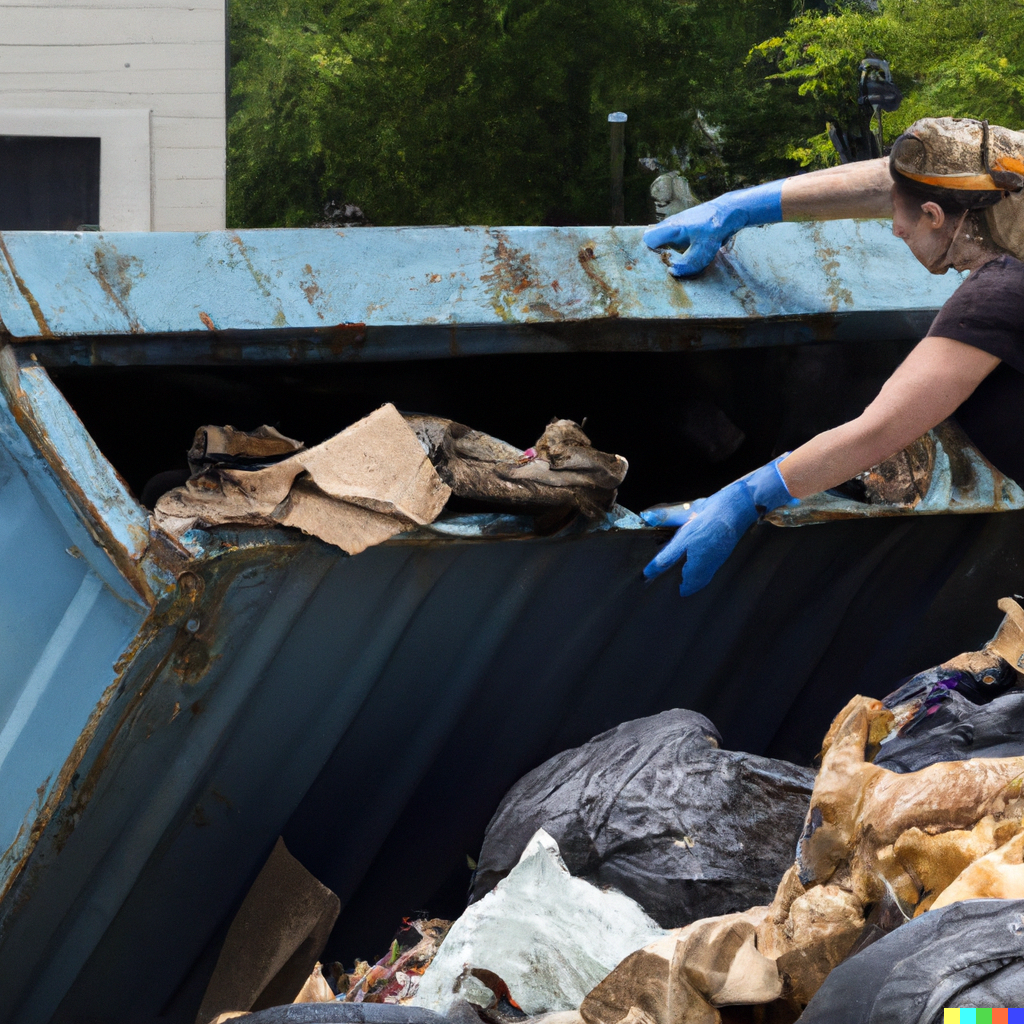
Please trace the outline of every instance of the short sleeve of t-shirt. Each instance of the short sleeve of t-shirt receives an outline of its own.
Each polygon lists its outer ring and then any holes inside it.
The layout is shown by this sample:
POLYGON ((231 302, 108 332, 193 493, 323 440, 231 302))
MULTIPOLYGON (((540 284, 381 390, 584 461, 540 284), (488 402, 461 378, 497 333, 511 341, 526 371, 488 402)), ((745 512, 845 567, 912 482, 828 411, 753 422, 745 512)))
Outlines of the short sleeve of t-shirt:
POLYGON ((973 271, 942 308, 929 329, 929 336, 945 337, 971 345, 998 357, 1019 372, 1024 373, 1024 263, 1008 255, 1003 255, 973 271))

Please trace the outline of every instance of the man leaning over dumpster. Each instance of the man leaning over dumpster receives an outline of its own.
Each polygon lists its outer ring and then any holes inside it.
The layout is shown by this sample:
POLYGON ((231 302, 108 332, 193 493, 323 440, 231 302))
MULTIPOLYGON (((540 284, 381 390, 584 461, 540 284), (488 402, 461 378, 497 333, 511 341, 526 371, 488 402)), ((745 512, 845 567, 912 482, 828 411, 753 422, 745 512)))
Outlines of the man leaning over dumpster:
POLYGON ((642 516, 648 524, 680 527, 643 572, 651 579, 683 559, 680 594, 690 595, 706 585, 749 527, 768 511, 839 485, 896 453, 952 414, 986 457, 1006 475, 1024 484, 1024 262, 1024 134, 970 119, 937 118, 918 121, 895 141, 889 157, 827 169, 729 193, 673 216, 647 230, 644 237, 651 249, 669 245, 686 251, 672 256, 671 273, 678 277, 699 273, 713 260, 720 246, 743 227, 793 220, 821 220, 857 217, 893 217, 893 231, 932 274, 970 270, 970 275, 945 304, 928 331, 858 418, 825 432, 708 497, 690 503, 648 510, 642 516))

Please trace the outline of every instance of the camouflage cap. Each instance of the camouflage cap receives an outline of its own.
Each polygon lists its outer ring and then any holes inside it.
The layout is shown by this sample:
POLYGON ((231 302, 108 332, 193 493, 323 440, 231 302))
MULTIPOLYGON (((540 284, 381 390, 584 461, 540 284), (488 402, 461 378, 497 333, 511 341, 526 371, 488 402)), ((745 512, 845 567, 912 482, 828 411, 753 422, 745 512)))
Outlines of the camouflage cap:
POLYGON ((916 122, 895 141, 891 150, 890 169, 904 178, 926 187, 957 192, 1019 192, 1024 186, 1024 134, 979 120, 966 118, 943 117, 922 119, 916 122))

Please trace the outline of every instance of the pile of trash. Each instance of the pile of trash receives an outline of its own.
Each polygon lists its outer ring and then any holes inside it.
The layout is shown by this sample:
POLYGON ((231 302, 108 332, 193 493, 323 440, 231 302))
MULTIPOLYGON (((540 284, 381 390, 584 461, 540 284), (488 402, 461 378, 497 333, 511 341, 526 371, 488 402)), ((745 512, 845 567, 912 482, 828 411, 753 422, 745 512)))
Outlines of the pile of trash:
POLYGON ((510 1024, 543 1017, 545 1024, 624 1024, 638 1020, 685 1024, 746 1020, 811 1024, 840 1019, 861 1024, 940 1021, 943 1007, 1024 1005, 1024 607, 1004 598, 1002 624, 989 644, 910 678, 884 701, 855 696, 837 716, 824 740, 819 771, 723 749, 714 725, 694 712, 675 710, 624 724, 536 768, 508 792, 487 830, 467 909, 456 921, 412 920, 377 964, 358 963, 352 972, 315 963, 337 911, 337 900, 278 845, 233 924, 196 1024, 252 1013, 251 1024, 441 1024, 510 1024), (231 991, 242 952, 249 968, 248 989, 231 991))
POLYGON ((538 516, 540 532, 561 527, 578 515, 597 518, 611 509, 629 465, 623 457, 597 451, 577 423, 554 418, 532 446, 523 450, 454 421, 432 416, 404 414, 389 403, 312 449, 266 425, 248 433, 229 426, 203 426, 197 432, 188 456, 190 476, 186 483, 163 494, 155 503, 154 518, 159 526, 178 539, 190 530, 226 524, 294 527, 354 554, 407 530, 435 522, 452 496, 477 502, 494 510, 538 516))
POLYGON ((439 948, 452 926, 452 922, 440 919, 418 919, 404 922, 387 953, 374 964, 357 960, 352 972, 346 972, 341 964, 334 962, 325 974, 334 1000, 356 1003, 387 1003, 408 1004, 417 992, 421 976, 437 954, 439 948))

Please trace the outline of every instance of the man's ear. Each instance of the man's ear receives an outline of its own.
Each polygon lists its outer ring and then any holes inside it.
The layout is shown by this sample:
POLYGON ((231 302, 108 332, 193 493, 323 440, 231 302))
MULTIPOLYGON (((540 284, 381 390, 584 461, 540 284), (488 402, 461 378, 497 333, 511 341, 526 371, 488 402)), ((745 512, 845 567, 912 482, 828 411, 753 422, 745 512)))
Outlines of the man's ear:
POLYGON ((930 220, 932 229, 938 229, 942 228, 945 222, 946 218, 945 212, 940 205, 931 200, 921 205, 922 214, 930 220))

